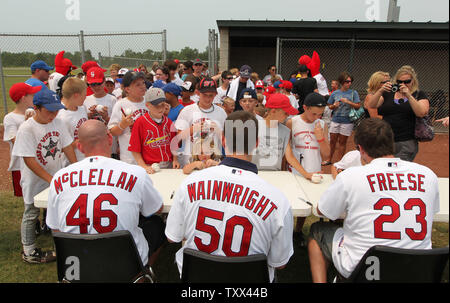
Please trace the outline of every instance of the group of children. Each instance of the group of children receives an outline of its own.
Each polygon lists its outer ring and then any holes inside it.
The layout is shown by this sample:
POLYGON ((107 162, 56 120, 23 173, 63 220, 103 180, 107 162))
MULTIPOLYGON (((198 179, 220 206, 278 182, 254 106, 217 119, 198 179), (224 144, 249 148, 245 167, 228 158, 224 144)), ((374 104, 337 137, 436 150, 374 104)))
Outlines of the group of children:
MULTIPOLYGON (((254 83, 255 88, 244 88, 235 100, 227 96, 228 85, 236 78, 228 71, 221 73, 222 86, 218 87, 217 82, 213 78, 187 75, 179 85, 172 81, 160 87, 149 87, 145 74, 139 71, 113 71, 117 79, 104 77, 106 70, 95 64, 88 67, 84 63, 84 79, 67 76, 61 84, 61 98, 53 91, 41 85, 34 86, 24 83, 17 83, 10 88, 11 99, 16 103, 16 108, 4 118, 4 140, 11 144, 11 160, 9 168, 12 173, 15 196, 23 196, 25 206, 21 229, 23 249, 23 260, 30 263, 41 263, 55 260, 55 253, 51 251, 44 252, 36 246, 35 224, 39 216, 39 209, 33 206, 33 197, 47 187, 56 171, 85 157, 77 147, 78 129, 85 120, 96 119, 106 124, 113 138, 112 147, 112 157, 144 167, 149 174, 155 173, 159 168, 182 168, 185 174, 219 164, 224 152, 218 140, 209 140, 208 132, 213 131, 216 136, 223 129, 226 116, 235 110, 237 102, 243 110, 253 113, 259 121, 259 143, 253 161, 259 169, 278 170, 287 169, 312 181, 312 174, 321 172, 321 160, 329 153, 328 132, 327 127, 321 119, 327 104, 325 98, 316 92, 305 97, 301 115, 296 107, 295 96, 291 95, 292 83, 286 80, 276 87, 266 86, 259 80, 254 83), (119 87, 121 91, 119 99, 113 93, 119 87), (196 125, 200 125, 199 135, 194 134, 196 125), (186 137, 183 122, 188 124, 186 137), (188 154, 188 160, 180 159, 188 154)), ((303 240, 301 230, 305 218, 297 220, 296 234, 303 240)))

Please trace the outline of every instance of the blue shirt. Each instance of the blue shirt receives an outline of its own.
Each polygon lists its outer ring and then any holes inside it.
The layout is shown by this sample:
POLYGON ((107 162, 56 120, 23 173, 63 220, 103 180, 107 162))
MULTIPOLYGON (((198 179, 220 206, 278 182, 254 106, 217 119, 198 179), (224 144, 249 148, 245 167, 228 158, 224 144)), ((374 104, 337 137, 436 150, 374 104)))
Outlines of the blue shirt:
POLYGON ((48 89, 48 88, 43 82, 38 79, 34 78, 30 78, 24 82, 34 87, 40 86, 44 87, 40 90, 48 89))
MULTIPOLYGON (((350 109, 351 111, 351 106, 345 103, 340 102, 340 106, 333 110, 332 121, 336 123, 350 124, 352 122, 349 117, 350 109)), ((331 94, 328 100, 328 104, 333 104, 338 101, 342 98, 346 98, 355 103, 360 103, 359 95, 358 95, 357 91, 350 89, 346 91, 342 91, 338 89, 331 94)))
POLYGON ((171 108, 167 117, 173 122, 176 120, 180 112, 184 107, 182 104, 179 104, 179 105, 173 108, 171 108))

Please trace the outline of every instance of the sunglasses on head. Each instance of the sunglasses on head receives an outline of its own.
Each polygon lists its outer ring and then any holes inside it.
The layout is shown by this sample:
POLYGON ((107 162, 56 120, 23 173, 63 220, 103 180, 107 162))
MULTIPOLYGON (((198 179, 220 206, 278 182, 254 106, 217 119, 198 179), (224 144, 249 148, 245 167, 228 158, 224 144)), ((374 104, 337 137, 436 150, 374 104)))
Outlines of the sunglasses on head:
POLYGON ((399 84, 403 84, 401 83, 406 84, 407 84, 411 83, 412 79, 407 79, 409 80, 397 80, 398 85, 399 84))

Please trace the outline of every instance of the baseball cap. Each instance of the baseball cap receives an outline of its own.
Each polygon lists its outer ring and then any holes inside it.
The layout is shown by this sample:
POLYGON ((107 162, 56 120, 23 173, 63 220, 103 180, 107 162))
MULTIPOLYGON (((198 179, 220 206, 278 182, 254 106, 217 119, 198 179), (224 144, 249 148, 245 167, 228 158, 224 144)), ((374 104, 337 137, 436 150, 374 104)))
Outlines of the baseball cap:
POLYGON ((209 92, 217 92, 217 85, 216 81, 209 77, 205 77, 200 81, 198 90, 202 93, 209 92))
POLYGON ((303 104, 307 106, 322 107, 326 106, 327 104, 327 103, 324 97, 318 93, 314 92, 310 93, 306 96, 306 97, 303 104))
POLYGON ((141 72, 128 71, 124 76, 122 82, 123 86, 126 87, 130 86, 134 81, 141 78, 145 80, 145 74, 141 72))
POLYGON ((201 59, 197 58, 193 61, 193 65, 200 64, 204 65, 203 64, 203 61, 201 59))
POLYGON ((124 76, 129 70, 126 68, 121 68, 120 70, 119 68, 118 75, 120 76, 124 76))
POLYGON ((286 90, 290 90, 294 87, 293 86, 292 82, 285 80, 281 80, 281 84, 278 86, 281 88, 288 89, 286 90))
POLYGON ((41 69, 49 71, 49 70, 53 70, 54 68, 48 65, 43 61, 42 60, 38 60, 34 62, 33 62, 30 67, 32 72, 36 70, 37 69, 41 69))
POLYGON ((255 88, 264 88, 264 84, 262 80, 257 80, 255 84, 255 88))
POLYGON ((240 72, 240 76, 245 78, 249 78, 251 77, 252 69, 251 67, 247 65, 243 65, 242 67, 241 65, 240 72))
POLYGON ((303 64, 302 64, 300 65, 299 66, 298 71, 304 73, 309 71, 307 70, 309 70, 307 66, 303 64))
POLYGON ((176 96, 180 96, 182 91, 180 87, 176 84, 172 82, 171 82, 167 84, 161 89, 165 92, 170 93, 176 96))
POLYGON ((255 90, 250 88, 246 88, 242 90, 240 96, 239 95, 239 100, 246 98, 252 98, 256 100, 257 100, 257 96, 255 90))
POLYGON ((276 81, 274 84, 273 82, 273 87, 277 89, 278 88, 280 88, 281 81, 280 80, 276 81))
MULTIPOLYGON (((86 62, 82 64, 81 68, 85 74, 86 74, 89 69, 93 67, 99 67, 101 68, 97 62, 95 61, 86 61, 86 62)), ((108 70, 102 68, 102 71, 105 72, 108 70)))
POLYGON ((42 86, 36 86, 34 87, 26 83, 22 82, 18 83, 13 84, 9 90, 9 94, 12 100, 17 103, 22 97, 28 94, 34 94, 38 92, 42 89, 42 86))
POLYGON ((33 98, 33 104, 36 105, 40 105, 44 107, 48 110, 53 112, 61 109, 65 109, 65 107, 61 102, 59 96, 54 92, 48 89, 44 89, 35 94, 33 98))
POLYGON ((145 94, 145 100, 153 105, 157 105, 167 100, 164 92, 161 88, 158 88, 150 87, 145 94))
POLYGON ((110 82, 115 83, 114 79, 110 77, 106 77, 108 78, 105 78, 105 82, 110 82))
POLYGON ((298 110, 293 107, 290 103, 289 99, 286 95, 278 93, 274 93, 270 97, 266 102, 265 107, 268 108, 279 109, 277 108, 283 109, 286 113, 290 115, 294 115, 298 114, 298 110))
POLYGON ((102 83, 104 80, 104 72, 102 68, 98 67, 92 67, 87 71, 86 76, 87 82, 88 84, 97 83, 102 83))

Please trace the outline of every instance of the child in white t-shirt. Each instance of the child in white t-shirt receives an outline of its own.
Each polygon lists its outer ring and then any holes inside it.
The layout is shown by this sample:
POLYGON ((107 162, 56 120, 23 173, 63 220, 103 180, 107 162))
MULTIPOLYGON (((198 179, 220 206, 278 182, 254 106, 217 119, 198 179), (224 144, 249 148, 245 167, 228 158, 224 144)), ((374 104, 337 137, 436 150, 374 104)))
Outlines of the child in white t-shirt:
POLYGON ((16 104, 15 109, 4 117, 3 123, 4 125, 4 141, 9 143, 10 147, 10 161, 8 169, 12 174, 12 178, 14 193, 15 196, 22 197, 22 189, 20 185, 21 174, 20 171, 23 165, 23 160, 18 157, 12 156, 12 152, 18 129, 23 122, 28 119, 34 114, 34 110, 32 109, 33 103, 33 98, 34 94, 41 90, 41 86, 34 87, 25 83, 16 83, 10 88, 9 93, 11 98, 16 104))
POLYGON ((24 162, 21 172, 21 184, 23 193, 24 205, 24 210, 21 228, 21 236, 23 248, 22 258, 25 262, 32 263, 45 263, 57 260, 53 251, 42 251, 36 245, 36 240, 35 227, 39 214, 39 209, 34 206, 34 196, 43 190, 48 187, 54 174, 64 166, 64 154, 71 163, 77 162, 75 153, 71 144, 73 140, 62 121, 56 117, 59 110, 64 108, 60 101, 59 97, 52 91, 44 88, 33 97, 33 103, 35 106, 35 114, 32 118, 25 121, 18 130, 12 154, 13 156, 22 157, 24 162))
POLYGON ((145 82, 145 75, 141 72, 128 71, 122 79, 122 83, 127 94, 127 97, 120 100, 114 106, 108 125, 109 130, 113 136, 117 136, 119 144, 120 154, 120 160, 124 161, 131 164, 137 164, 132 154, 128 149, 129 143, 131 136, 131 130, 135 121, 140 117, 148 112, 148 110, 145 104, 144 96, 147 90, 145 82))
POLYGON ((84 155, 77 147, 78 137, 78 129, 84 122, 88 120, 88 116, 85 108, 83 104, 86 98, 86 92, 87 86, 85 82, 75 77, 71 77, 64 81, 62 88, 62 93, 63 97, 61 101, 66 108, 59 111, 57 117, 63 121, 66 126, 68 131, 71 136, 73 141, 72 145, 74 149, 78 162, 86 157, 84 155))

